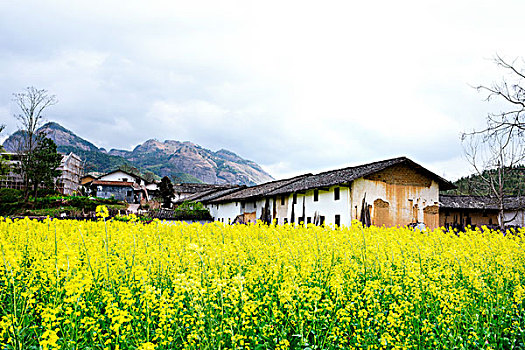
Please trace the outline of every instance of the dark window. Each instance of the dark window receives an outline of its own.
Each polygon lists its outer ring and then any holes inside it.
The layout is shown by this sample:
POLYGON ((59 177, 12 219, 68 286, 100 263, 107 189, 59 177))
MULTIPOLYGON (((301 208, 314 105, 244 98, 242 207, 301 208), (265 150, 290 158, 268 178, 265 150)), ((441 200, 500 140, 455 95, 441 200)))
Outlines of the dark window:
POLYGON ((304 217, 298 217, 298 223, 304 223, 304 217))
POLYGON ((286 218, 284 218, 284 224, 288 224, 288 219, 286 218))
POLYGON ((488 217, 488 215, 486 211, 484 212, 483 213, 482 217, 488 217))
POLYGON ((446 217, 450 216, 450 212, 449 211, 445 211, 445 215, 446 217))
POLYGON ((241 209, 245 209, 245 204, 243 201, 241 204, 241 209))
POLYGON ((466 226, 473 224, 472 223, 471 217, 467 217, 466 220, 466 226))
POLYGON ((283 196, 285 195, 281 196, 281 205, 284 205, 285 203, 285 196, 283 196))
POLYGON ((320 216, 320 225, 323 225, 325 222, 325 216, 320 216))
POLYGON ((492 219, 491 217, 489 220, 489 225, 492 225, 493 224, 492 219))
POLYGON ((293 204, 296 204, 297 202, 297 194, 293 194, 293 204))
POLYGON ((132 196, 133 194, 134 193, 130 190, 127 191, 127 196, 132 196))
POLYGON ((311 222, 311 217, 307 217, 307 224, 310 224, 311 222))
POLYGON ((123 182, 127 182, 128 179, 126 178, 122 178, 122 179, 123 182))
POLYGON ((335 215, 335 224, 336 226, 340 226, 340 215, 335 215))
POLYGON ((257 206, 256 202, 254 200, 254 208, 258 207, 257 206))
POLYGON ((279 219, 277 218, 275 218, 275 224, 278 225, 279 223, 279 219))
POLYGON ((319 192, 316 188, 316 190, 314 190, 314 196, 313 201, 318 201, 319 199, 319 192))
POLYGON ((335 187, 334 190, 334 200, 339 200, 340 198, 340 189, 339 187, 335 187))

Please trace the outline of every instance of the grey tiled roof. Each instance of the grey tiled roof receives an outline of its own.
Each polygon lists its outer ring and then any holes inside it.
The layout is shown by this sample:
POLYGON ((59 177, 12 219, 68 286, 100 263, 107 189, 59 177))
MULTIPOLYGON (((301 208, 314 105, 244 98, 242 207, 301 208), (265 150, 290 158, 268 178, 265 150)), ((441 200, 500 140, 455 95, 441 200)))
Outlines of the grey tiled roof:
POLYGON ((211 192, 212 193, 207 193, 203 196, 199 198, 199 201, 204 202, 209 202, 217 198, 241 191, 246 188, 246 186, 242 186, 242 187, 229 188, 211 192))
POLYGON ((392 166, 405 163, 417 169, 438 182, 441 190, 456 188, 453 184, 428 170, 416 163, 405 157, 399 157, 397 158, 375 162, 363 165, 333 170, 307 177, 271 192, 267 195, 275 195, 303 191, 315 188, 349 184, 353 181, 360 178, 383 170, 392 166))
POLYGON ((174 192, 179 193, 193 193, 206 191, 213 190, 218 190, 222 189, 239 187, 238 185, 226 184, 215 184, 195 183, 182 183, 178 184, 174 184, 174 192))
POLYGON ((307 174, 288 179, 274 181, 240 190, 224 196, 218 197, 209 201, 215 203, 251 199, 266 196, 271 196, 299 192, 311 189, 331 186, 348 184, 357 179, 380 171, 395 165, 402 164, 406 164, 438 182, 440 186, 440 190, 455 189, 453 184, 409 159, 404 157, 390 159, 357 166, 333 170, 313 175, 307 174))
MULTIPOLYGON (((499 207, 497 198, 493 197, 485 196, 454 195, 453 195, 440 195, 440 207, 446 209, 452 209, 491 210, 498 210, 499 207)), ((525 197, 505 197, 503 202, 504 208, 508 210, 519 209, 525 209, 525 197)))
POLYGON ((265 196, 269 193, 281 187, 289 184, 299 180, 305 177, 312 176, 311 174, 305 174, 307 175, 302 175, 288 179, 274 181, 246 188, 221 197, 219 197, 209 202, 225 202, 255 198, 265 196))

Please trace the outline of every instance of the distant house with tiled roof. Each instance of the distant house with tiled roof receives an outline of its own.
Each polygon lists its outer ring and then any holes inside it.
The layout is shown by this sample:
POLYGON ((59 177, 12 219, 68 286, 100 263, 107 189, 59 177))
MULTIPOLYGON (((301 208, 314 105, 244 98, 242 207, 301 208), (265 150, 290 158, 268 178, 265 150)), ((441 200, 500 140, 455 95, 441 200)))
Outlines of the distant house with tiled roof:
MULTIPOLYGON (((499 207, 498 201, 495 197, 484 196, 462 195, 440 195, 440 226, 449 227, 449 226, 462 228, 469 225, 479 227, 485 225, 487 226, 500 225, 498 217, 499 207)), ((503 202, 504 212, 505 226, 516 226, 525 227, 525 197, 516 197, 510 196, 505 198, 503 202)))
POLYGON ((203 193, 207 193, 219 191, 224 189, 228 189, 232 188, 235 189, 239 188, 239 185, 223 184, 217 184, 195 183, 179 183, 173 184, 174 190, 174 202, 181 202, 185 200, 195 200, 189 197, 198 197, 203 193))
POLYGON ((210 200, 205 203, 215 219, 224 222, 252 222, 259 219, 268 222, 329 224, 350 226, 352 220, 361 220, 365 225, 391 226, 422 222, 431 228, 439 227, 439 191, 456 188, 453 184, 418 164, 405 157, 391 159, 367 164, 328 171, 313 175, 307 174, 288 179, 275 181, 239 190, 210 200))
POLYGON ((113 198, 130 203, 140 203, 149 200, 148 187, 149 183, 144 179, 138 175, 132 174, 122 170, 116 170, 103 175, 102 175, 97 178, 90 179, 83 185, 90 189, 91 195, 102 198, 113 198))

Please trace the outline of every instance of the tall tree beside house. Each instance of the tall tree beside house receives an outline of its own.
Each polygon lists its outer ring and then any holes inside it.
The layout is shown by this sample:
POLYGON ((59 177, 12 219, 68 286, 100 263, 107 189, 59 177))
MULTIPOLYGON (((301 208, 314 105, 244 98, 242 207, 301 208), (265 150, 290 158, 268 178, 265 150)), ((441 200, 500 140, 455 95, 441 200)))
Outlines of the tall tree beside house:
POLYGON ((171 206, 171 201, 174 196, 174 187, 169 177, 165 176, 161 179, 161 180, 158 186, 161 198, 162 198, 163 202, 163 207, 166 208, 170 208, 171 206))
POLYGON ((32 155, 35 151, 37 142, 39 142, 37 132, 44 118, 43 112, 49 107, 57 103, 56 95, 49 95, 47 91, 43 89, 38 89, 34 87, 28 87, 23 92, 13 94, 13 99, 21 111, 13 116, 20 122, 20 132, 24 135, 20 139, 17 149, 17 153, 23 155, 22 160, 21 168, 24 181, 24 199, 27 203, 31 186, 29 173, 36 173, 31 168, 34 164, 32 155))
POLYGON ((29 165, 25 170, 32 192, 35 202, 38 195, 39 188, 49 189, 53 189, 55 184, 55 179, 61 175, 61 171, 57 169, 61 165, 62 156, 57 151, 57 146, 51 139, 47 138, 43 135, 38 135, 35 140, 35 146, 33 151, 27 157, 27 164, 29 165))
POLYGON ((509 104, 506 111, 488 114, 486 118, 486 128, 468 133, 463 133, 462 138, 465 154, 467 159, 475 171, 477 183, 471 183, 473 191, 488 194, 496 199, 498 204, 498 220, 503 231, 512 218, 505 220, 504 197, 520 192, 521 181, 510 182, 510 179, 522 177, 522 172, 519 166, 525 159, 525 90, 522 86, 525 78, 525 68, 516 66, 514 61, 511 65, 497 55, 495 63, 511 75, 503 78, 501 83, 494 84, 490 87, 484 86, 477 86, 478 91, 488 92, 487 101, 497 98, 509 104))

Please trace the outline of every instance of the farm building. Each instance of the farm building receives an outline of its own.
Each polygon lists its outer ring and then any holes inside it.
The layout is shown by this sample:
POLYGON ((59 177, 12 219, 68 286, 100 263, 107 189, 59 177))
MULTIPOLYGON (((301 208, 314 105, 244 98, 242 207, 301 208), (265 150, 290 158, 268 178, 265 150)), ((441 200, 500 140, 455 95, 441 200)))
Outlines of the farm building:
MULTIPOLYGON (((469 225, 476 227, 484 226, 493 226, 500 225, 498 217, 498 202, 496 198, 485 196, 447 195, 440 195, 440 226, 447 227, 463 228, 469 225)), ((506 197, 504 201, 504 218, 506 226, 516 226, 525 227, 525 197, 506 197)))
POLYGON ((391 226, 422 222, 430 228, 439 227, 439 191, 455 188, 453 184, 405 157, 400 157, 387 160, 315 174, 307 174, 288 179, 275 181, 239 190, 225 195, 202 201, 209 209, 214 219, 223 222, 253 222, 259 219, 266 222, 328 224, 349 226, 353 220, 359 220, 366 225, 391 226))

